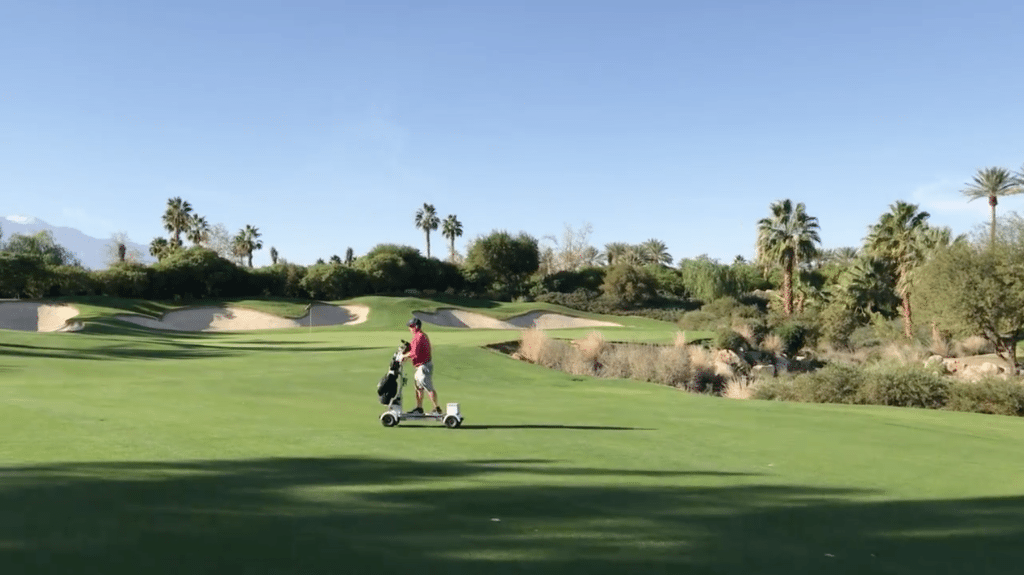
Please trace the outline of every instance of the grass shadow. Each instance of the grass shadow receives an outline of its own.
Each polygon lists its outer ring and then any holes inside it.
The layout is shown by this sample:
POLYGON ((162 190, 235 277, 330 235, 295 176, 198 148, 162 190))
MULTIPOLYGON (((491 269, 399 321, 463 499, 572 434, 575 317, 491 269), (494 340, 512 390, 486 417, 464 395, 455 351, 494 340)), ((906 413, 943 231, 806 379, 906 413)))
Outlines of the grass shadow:
POLYGON ((571 468, 537 460, 451 461, 431 462, 359 458, 283 458, 230 461, 112 463, 78 463, 0 468, 0 561, 5 574, 52 573, 155 574, 272 573, 276 574, 417 572, 472 573, 692 573, 789 575, 793 573, 1009 574, 1018 572, 1024 557, 1024 496, 938 501, 878 501, 878 493, 859 490, 790 485, 737 484, 728 474, 699 470, 662 471, 571 468))

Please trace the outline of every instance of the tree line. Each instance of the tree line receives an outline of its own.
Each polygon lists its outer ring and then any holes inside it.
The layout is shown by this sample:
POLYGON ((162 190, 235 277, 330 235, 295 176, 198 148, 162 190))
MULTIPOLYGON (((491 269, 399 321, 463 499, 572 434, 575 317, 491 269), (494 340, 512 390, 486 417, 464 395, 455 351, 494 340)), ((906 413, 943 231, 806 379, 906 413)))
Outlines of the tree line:
POLYGON ((463 225, 454 214, 444 218, 442 234, 450 242, 447 262, 430 256, 430 233, 442 226, 436 208, 427 202, 415 212, 412 223, 425 234, 427 256, 414 247, 382 243, 358 258, 352 251, 306 267, 287 262, 271 247, 272 265, 254 269, 251 255, 263 246, 258 229, 249 224, 228 240, 180 198, 170 198, 161 220, 169 236, 154 239, 149 248, 159 261, 149 266, 132 260, 121 241, 113 266, 93 273, 82 269, 74 256, 45 236, 14 237, 0 247, 0 297, 44 297, 60 295, 102 295, 170 300, 221 297, 279 297, 339 299, 367 294, 395 294, 410 291, 442 292, 495 299, 539 299, 596 311, 649 314, 665 319, 724 298, 754 302, 782 318, 801 318, 839 346, 860 326, 900 318, 904 337, 915 337, 915 326, 926 320, 932 330, 982 333, 1009 357, 1014 343, 1024 336, 1024 319, 1016 321, 1005 304, 1024 286, 1024 220, 1006 217, 1001 229, 995 211, 999 198, 1024 192, 1024 175, 1000 168, 984 168, 961 190, 968 199, 987 198, 993 211, 987 242, 972 241, 928 222, 930 215, 913 204, 897 200, 869 229, 862 246, 822 250, 818 221, 803 203, 785 199, 770 203, 767 216, 756 222, 756 258, 751 263, 740 257, 727 265, 703 256, 674 261, 665 243, 655 238, 636 244, 613 242, 599 250, 589 243, 590 225, 575 231, 568 225, 560 238, 496 230, 470 241, 464 258, 455 251, 454 239, 463 235, 463 225), (956 273, 954 265, 983 274, 956 273))

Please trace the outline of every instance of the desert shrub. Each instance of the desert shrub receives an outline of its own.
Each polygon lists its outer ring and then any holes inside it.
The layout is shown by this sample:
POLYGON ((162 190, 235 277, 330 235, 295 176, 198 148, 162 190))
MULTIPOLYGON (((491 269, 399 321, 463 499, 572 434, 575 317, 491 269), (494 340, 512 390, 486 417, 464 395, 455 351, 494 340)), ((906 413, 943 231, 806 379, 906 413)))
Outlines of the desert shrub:
POLYGON ((950 383, 935 372, 918 366, 880 365, 865 371, 865 382, 861 387, 857 398, 859 403, 906 407, 941 408, 948 402, 950 383))
POLYGON ((815 372, 801 375, 797 377, 797 387, 801 395, 809 401, 820 403, 856 403, 865 381, 864 370, 853 366, 837 364, 831 364, 815 372))
POLYGON ((995 346, 988 340, 981 336, 972 336, 957 342, 953 345, 955 355, 959 357, 973 356, 982 354, 995 353, 995 346))
POLYGON ((570 344, 564 341, 550 338, 543 330, 530 329, 521 331, 520 342, 520 354, 529 361, 553 369, 562 369, 575 351, 570 344))
POLYGON ((576 347, 585 359, 596 362, 609 346, 602 333, 597 331, 592 331, 584 338, 576 341, 576 347))
POLYGON ((965 381, 955 381, 950 386, 948 402, 946 406, 950 410, 1014 416, 1024 416, 1024 384, 1014 380, 1009 380, 998 377, 987 377, 975 382, 965 381))
POLYGON ((714 342, 715 347, 719 349, 726 349, 731 350, 737 353, 742 353, 748 346, 747 339, 739 333, 731 329, 722 329, 716 335, 714 342))
POLYGON ((781 401, 802 401, 802 395, 797 384, 795 379, 791 378, 780 377, 761 381, 753 388, 751 396, 753 399, 781 401))
POLYGON ((628 351, 627 355, 629 366, 630 378, 642 381, 652 382, 656 382, 658 355, 658 346, 639 344, 630 344, 623 347, 628 351))
POLYGON ((713 371, 700 370, 694 372, 693 378, 690 383, 686 386, 687 390, 699 393, 706 393, 714 395, 722 395, 726 385, 730 378, 728 375, 713 371))
POLYGON ((689 359, 689 353, 685 347, 673 346, 662 346, 659 350, 656 366, 656 382, 675 387, 685 388, 688 381, 692 380, 692 374, 689 359))
POLYGON ((722 394, 723 397, 731 399, 752 399, 756 387, 761 384, 756 382, 751 382, 748 378, 736 377, 730 379, 726 384, 722 394))
POLYGON ((770 334, 762 340, 761 349, 766 352, 776 355, 781 355, 785 347, 784 343, 781 337, 776 334, 770 334))
POLYGON ((886 360, 896 363, 905 365, 910 364, 920 364, 932 353, 921 344, 914 342, 892 342, 881 348, 881 357, 886 360))
POLYGON ((610 345, 602 354, 599 360, 599 376, 609 378, 630 378, 629 350, 625 346, 619 345, 610 345))

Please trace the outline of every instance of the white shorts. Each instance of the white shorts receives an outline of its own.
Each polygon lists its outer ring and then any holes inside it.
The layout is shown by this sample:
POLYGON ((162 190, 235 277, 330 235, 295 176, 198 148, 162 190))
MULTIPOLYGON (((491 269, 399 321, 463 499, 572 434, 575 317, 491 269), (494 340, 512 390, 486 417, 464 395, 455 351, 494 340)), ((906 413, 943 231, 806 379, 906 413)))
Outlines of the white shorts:
POLYGON ((432 361, 429 361, 417 367, 414 375, 414 379, 417 389, 425 390, 429 392, 434 392, 434 388, 432 382, 432 376, 433 368, 432 361))

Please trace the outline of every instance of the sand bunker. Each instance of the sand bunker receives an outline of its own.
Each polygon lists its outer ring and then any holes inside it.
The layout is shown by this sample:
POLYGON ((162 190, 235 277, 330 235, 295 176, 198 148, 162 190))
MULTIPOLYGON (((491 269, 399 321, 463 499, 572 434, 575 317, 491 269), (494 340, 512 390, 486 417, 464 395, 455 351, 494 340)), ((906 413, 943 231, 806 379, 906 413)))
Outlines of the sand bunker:
POLYGON ((220 331, 242 331, 347 325, 353 325, 365 322, 368 316, 369 308, 361 305, 339 306, 323 304, 317 304, 312 307, 310 312, 298 319, 285 318, 268 313, 249 309, 232 307, 196 307, 168 312, 160 320, 138 315, 117 315, 116 319, 153 329, 177 331, 205 332, 220 331))
POLYGON ((0 307, 0 329, 45 332, 67 332, 80 330, 83 325, 79 322, 68 321, 79 314, 78 308, 64 304, 46 304, 26 302, 1 302, 0 307))
POLYGON ((414 312, 414 316, 424 322, 439 326, 478 329, 499 329, 503 330, 536 328, 537 329, 553 329, 603 327, 621 327, 621 324, 603 321, 580 318, 545 312, 532 312, 504 320, 500 320, 481 314, 455 309, 440 309, 436 313, 414 312))

